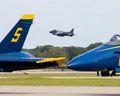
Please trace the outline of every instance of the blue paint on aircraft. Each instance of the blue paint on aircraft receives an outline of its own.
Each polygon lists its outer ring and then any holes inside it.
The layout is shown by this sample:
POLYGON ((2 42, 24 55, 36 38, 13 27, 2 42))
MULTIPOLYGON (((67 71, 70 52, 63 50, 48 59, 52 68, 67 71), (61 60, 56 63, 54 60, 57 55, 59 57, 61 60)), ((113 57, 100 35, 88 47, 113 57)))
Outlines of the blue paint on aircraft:
POLYGON ((120 68, 120 63, 119 61, 120 57, 119 59, 120 53, 120 39, 119 41, 120 35, 117 34, 113 36, 110 40, 110 41, 98 47, 93 49, 78 56, 72 59, 67 65, 68 68, 79 71, 100 71, 104 70, 105 71, 115 70, 116 68, 120 68))
POLYGON ((44 68, 47 67, 56 66, 63 63, 60 62, 65 58, 37 58, 26 52, 21 52, 24 42, 28 33, 30 27, 33 21, 34 17, 34 15, 32 14, 26 14, 22 16, 22 17, 12 29, 8 34, 3 40, 0 44, 0 72, 9 72, 17 70, 21 70, 34 69, 44 68))

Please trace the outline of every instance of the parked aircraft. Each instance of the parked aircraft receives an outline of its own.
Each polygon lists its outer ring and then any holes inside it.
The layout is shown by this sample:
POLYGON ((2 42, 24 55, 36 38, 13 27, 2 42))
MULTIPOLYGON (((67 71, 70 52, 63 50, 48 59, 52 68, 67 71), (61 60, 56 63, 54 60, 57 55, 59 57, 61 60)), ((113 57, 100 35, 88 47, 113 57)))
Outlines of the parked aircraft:
POLYGON ((60 65, 62 64, 61 60, 64 60, 64 57, 56 58, 36 58, 30 54, 25 52, 21 52, 24 42, 28 33, 30 27, 33 21, 34 17, 34 15, 32 14, 26 14, 22 16, 22 17, 12 29, 8 34, 3 40, 0 44, 0 72, 9 72, 17 70, 35 69, 36 69, 48 67, 60 65))
POLYGON ((51 34, 56 35, 60 37, 69 36, 71 37, 74 36, 74 32, 73 34, 74 29, 73 29, 69 32, 60 31, 55 29, 55 30, 50 31, 50 33, 53 33, 51 34))
POLYGON ((78 56, 73 59, 68 63, 67 67, 74 70, 83 71, 97 71, 98 76, 99 75, 99 71, 101 71, 101 76, 107 76, 120 75, 120 35, 117 34, 113 36, 110 40, 110 41, 96 48, 82 54, 78 56))

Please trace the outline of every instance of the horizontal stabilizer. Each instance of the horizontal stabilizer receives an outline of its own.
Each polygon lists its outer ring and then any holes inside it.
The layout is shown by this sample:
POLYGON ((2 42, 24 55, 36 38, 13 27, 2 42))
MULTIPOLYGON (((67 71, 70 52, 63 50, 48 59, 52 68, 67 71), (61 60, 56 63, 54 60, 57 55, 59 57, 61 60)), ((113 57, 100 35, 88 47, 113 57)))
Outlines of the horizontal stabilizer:
POLYGON ((36 61, 36 63, 39 63, 37 64, 42 63, 53 62, 57 62, 57 64, 61 66, 62 64, 62 62, 60 61, 65 59, 65 57, 60 57, 58 58, 47 58, 43 60, 36 61))

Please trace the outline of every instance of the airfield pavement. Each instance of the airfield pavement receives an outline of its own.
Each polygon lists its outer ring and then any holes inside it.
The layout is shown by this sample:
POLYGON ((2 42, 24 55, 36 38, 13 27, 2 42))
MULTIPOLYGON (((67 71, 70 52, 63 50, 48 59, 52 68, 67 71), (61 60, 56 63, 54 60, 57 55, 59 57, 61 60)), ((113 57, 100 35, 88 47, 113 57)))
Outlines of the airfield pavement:
MULTIPOLYGON (((98 86, 0 86, 0 96, 120 96, 120 87, 109 86, 105 87, 104 85, 104 87, 98 86)), ((28 72, 29 73, 39 74, 40 73, 49 73, 49 74, 53 73, 57 73, 57 72, 30 72, 32 71, 28 72)), ((20 73, 18 72, 13 72, 13 74, 20 73)), ((90 77, 93 78, 102 78, 100 77, 90 77)), ((59 73, 57 74, 61 73, 61 72, 58 72, 59 73)), ((67 73, 65 72, 63 72, 63 73, 67 73)), ((70 73, 69 71, 68 73, 70 73)), ((81 76, 80 78, 82 78, 81 76)))
POLYGON ((120 96, 120 87, 92 87, 76 86, 0 86, 0 96, 120 96))

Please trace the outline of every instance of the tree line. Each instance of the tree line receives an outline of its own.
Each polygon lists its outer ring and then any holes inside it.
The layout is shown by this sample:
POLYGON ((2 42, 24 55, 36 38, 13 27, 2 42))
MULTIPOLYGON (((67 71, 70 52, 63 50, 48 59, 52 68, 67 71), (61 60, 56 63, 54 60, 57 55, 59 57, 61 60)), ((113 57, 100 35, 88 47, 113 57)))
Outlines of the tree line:
POLYGON ((87 47, 77 47, 73 46, 67 47, 55 47, 51 45, 37 46, 36 48, 30 49, 23 49, 23 51, 31 53, 33 56, 38 57, 43 57, 47 58, 52 57, 65 57, 66 59, 65 58, 64 63, 66 63, 78 55, 79 55, 85 52, 98 46, 102 45, 102 43, 100 42, 96 42, 98 43, 93 43, 91 44, 87 47))

